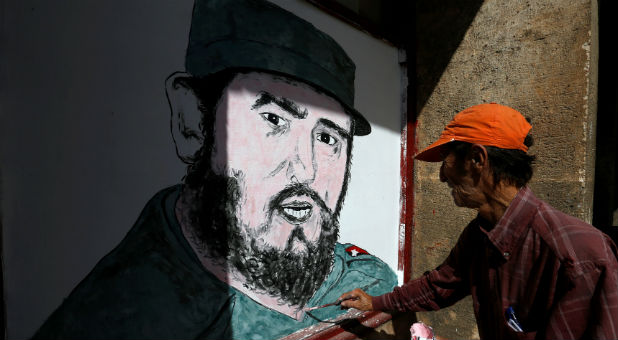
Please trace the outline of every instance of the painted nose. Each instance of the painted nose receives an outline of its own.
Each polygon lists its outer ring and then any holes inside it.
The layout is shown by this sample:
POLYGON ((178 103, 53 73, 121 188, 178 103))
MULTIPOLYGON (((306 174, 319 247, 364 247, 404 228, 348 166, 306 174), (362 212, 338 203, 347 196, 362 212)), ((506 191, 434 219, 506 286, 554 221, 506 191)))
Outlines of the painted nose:
POLYGON ((314 161, 313 148, 313 144, 310 139, 307 142, 299 139, 299 141, 296 145, 290 157, 287 173, 288 178, 296 182, 303 183, 311 183, 315 179, 316 167, 317 166, 314 161))

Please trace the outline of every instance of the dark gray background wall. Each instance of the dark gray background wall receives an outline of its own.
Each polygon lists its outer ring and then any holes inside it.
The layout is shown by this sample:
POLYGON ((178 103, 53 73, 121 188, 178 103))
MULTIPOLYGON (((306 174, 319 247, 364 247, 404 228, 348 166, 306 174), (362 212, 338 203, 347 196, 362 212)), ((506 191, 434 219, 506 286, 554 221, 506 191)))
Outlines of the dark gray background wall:
POLYGON ((4 276, 8 338, 27 338, 103 255, 124 236, 148 199, 158 190, 178 182, 184 172, 182 165, 177 162, 169 131, 169 114, 164 92, 164 79, 182 64, 188 29, 186 22, 191 13, 191 1, 161 1, 153 7, 145 1, 123 2, 73 1, 57 2, 27 1, 3 1, 3 37, 1 137, 2 205, 4 276))

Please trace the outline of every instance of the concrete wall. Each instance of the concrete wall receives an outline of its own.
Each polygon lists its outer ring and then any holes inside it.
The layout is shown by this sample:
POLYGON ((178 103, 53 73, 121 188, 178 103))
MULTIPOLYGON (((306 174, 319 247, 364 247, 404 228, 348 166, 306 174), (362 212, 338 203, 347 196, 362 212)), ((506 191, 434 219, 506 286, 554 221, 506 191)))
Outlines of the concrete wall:
MULTIPOLYGON (((594 177, 594 151, 596 126, 597 14, 596 0, 538 0, 522 1, 488 0, 484 1, 445 2, 440 5, 417 5, 417 78, 418 148, 423 148, 436 139, 444 126, 461 109, 478 103, 495 102, 513 107, 532 119, 535 144, 529 151, 539 157, 530 186, 537 195, 564 212, 590 222, 592 217, 592 200, 594 177)), ((439 164, 417 162, 414 167, 416 195, 413 264, 413 278, 440 264, 456 241, 460 232, 475 215, 474 211, 456 207, 452 202, 446 185, 439 181, 439 164)), ((439 312, 417 313, 419 319, 433 326, 438 336, 446 338, 478 338, 470 298, 439 312)))

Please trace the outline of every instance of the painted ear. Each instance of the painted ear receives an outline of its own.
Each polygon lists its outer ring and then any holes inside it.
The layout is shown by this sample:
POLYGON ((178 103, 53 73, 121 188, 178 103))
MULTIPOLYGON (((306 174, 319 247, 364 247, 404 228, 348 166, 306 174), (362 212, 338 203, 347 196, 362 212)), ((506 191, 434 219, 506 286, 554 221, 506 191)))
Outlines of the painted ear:
POLYGON ((188 81, 191 77, 188 73, 175 72, 166 79, 166 93, 170 108, 171 114, 171 119, 170 123, 171 131, 178 157, 185 163, 189 164, 194 163, 194 157, 203 144, 204 138, 202 131, 202 112, 199 108, 199 100, 190 86, 188 81))

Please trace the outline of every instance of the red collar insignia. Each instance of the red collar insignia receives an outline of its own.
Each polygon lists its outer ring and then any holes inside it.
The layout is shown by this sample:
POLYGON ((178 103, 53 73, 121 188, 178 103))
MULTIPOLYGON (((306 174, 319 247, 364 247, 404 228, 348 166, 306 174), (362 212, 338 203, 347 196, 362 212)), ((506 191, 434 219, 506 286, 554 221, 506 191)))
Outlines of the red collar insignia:
POLYGON ((346 248, 345 251, 353 257, 355 257, 359 255, 359 254, 368 255, 370 254, 365 250, 355 245, 353 245, 346 248))

